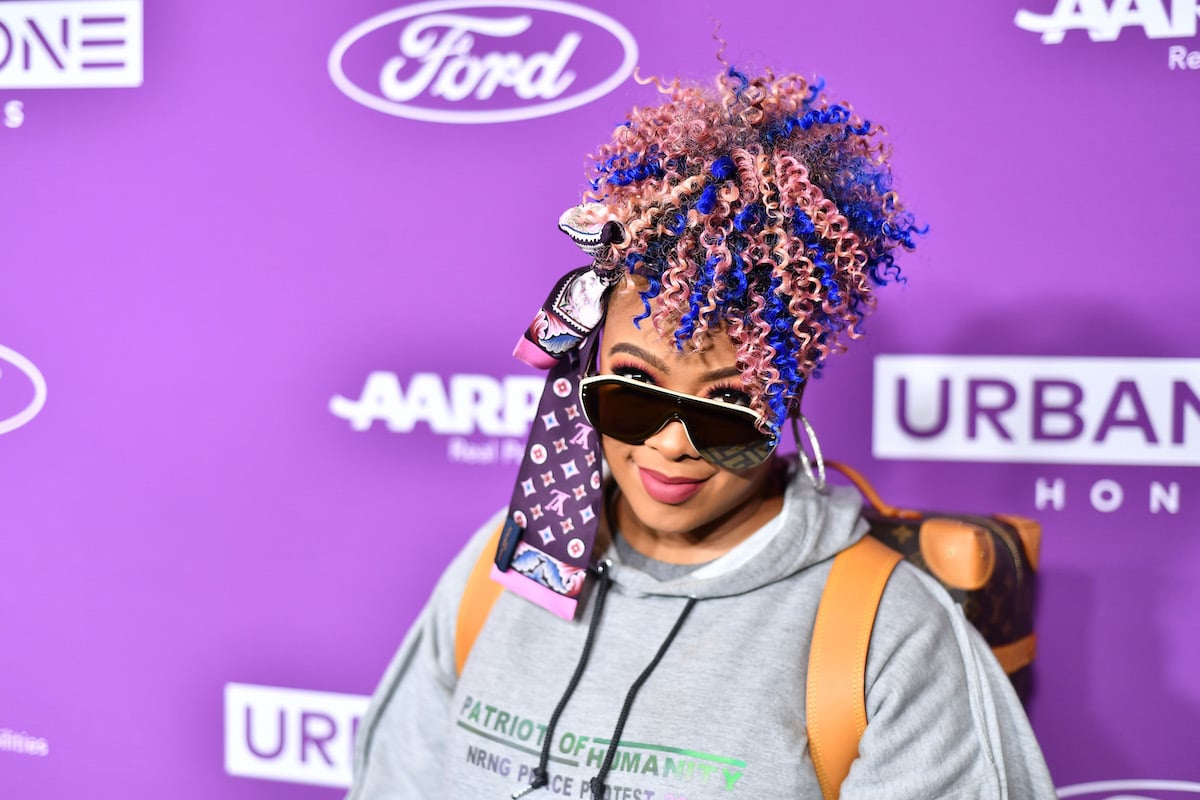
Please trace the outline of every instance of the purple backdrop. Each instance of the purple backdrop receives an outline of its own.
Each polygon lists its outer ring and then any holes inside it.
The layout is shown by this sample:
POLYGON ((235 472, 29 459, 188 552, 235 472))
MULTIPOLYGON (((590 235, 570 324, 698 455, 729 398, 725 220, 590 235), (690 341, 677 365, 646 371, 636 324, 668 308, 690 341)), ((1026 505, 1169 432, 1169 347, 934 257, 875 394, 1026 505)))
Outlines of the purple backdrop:
POLYGON ((714 16, 736 65, 819 73, 863 115, 890 128, 903 194, 932 230, 905 266, 910 283, 885 290, 866 339, 835 360, 805 400, 827 454, 863 467, 893 503, 1029 515, 1044 522, 1036 688, 1030 713, 1063 797, 1200 794, 1199 636, 1200 341, 1195 324, 1200 48, 1193 0, 1029 0, 696 4, 684 0, 407 4, 357 0, 298 8, 294 2, 0 1, 0 673, 0 796, 15 797, 333 798, 345 782, 354 718, 443 566, 477 524, 506 501, 537 382, 508 353, 553 279, 582 259, 554 222, 583 190, 583 160, 632 104, 654 98, 628 71, 709 79, 715 72, 714 16))

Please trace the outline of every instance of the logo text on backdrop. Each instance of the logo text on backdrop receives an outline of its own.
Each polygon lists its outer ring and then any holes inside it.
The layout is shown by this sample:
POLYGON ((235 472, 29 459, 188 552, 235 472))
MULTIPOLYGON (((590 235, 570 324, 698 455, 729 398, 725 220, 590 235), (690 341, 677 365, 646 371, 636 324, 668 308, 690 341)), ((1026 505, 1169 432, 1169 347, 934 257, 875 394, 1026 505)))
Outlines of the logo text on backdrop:
POLYGON ((1200 466, 1200 359, 928 356, 879 356, 875 363, 874 452, 877 457, 981 461, 1186 466, 1200 466))
POLYGON ((4 127, 12 129, 18 128, 22 126, 25 118, 24 111, 24 105, 22 101, 12 100, 4 103, 0 115, 3 121, 4 127))
POLYGON ((434 434, 447 436, 447 459, 452 462, 477 464, 518 463, 524 454, 524 438, 534 417, 544 384, 544 378, 536 376, 508 376, 501 379, 482 374, 456 374, 447 378, 435 373, 416 373, 403 385, 398 374, 385 371, 369 372, 358 399, 337 395, 330 399, 329 408, 332 414, 349 422, 352 430, 366 431, 379 421, 391 432, 409 434, 421 424, 434 434))
POLYGON ((0 345, 0 435, 15 430, 31 421, 44 407, 47 395, 47 383, 41 372, 31 360, 10 348, 0 345))
POLYGON ((1104 780, 1062 787, 1057 790, 1057 796, 1062 800, 1069 798, 1079 798, 1083 800, 1180 800, 1200 794, 1200 782, 1165 779, 1135 779, 1133 780, 1104 780))
POLYGON ((22 755, 38 757, 46 757, 50 755, 50 744, 45 738, 33 735, 24 730, 18 731, 7 728, 0 728, 0 751, 22 755))
POLYGON ((231 775, 325 786, 348 788, 351 782, 354 742, 359 722, 370 700, 366 696, 228 682, 224 694, 225 736, 225 771, 231 775))
POLYGON ((1051 14, 1039 14, 1023 9, 1016 13, 1015 24, 1022 29, 1041 34, 1042 41, 1047 44, 1057 44, 1062 42, 1067 31, 1075 30, 1086 31, 1091 41, 1115 41, 1126 27, 1140 28, 1149 39, 1196 37, 1200 15, 1200 2, 1193 0, 1112 0, 1107 3, 1103 0, 1058 0, 1051 14))
MULTIPOLYGON (((1115 42, 1126 28, 1140 29, 1147 39, 1183 39, 1196 37, 1200 15, 1200 0, 1081 0, 1057 0, 1052 13, 1042 14, 1025 9, 1017 10, 1014 20, 1016 26, 1024 30, 1040 34, 1044 44, 1061 44, 1069 31, 1083 31, 1093 42, 1115 42)), ((1171 45, 1167 51, 1167 66, 1169 70, 1200 70, 1200 50, 1191 50, 1181 45, 1171 45)))
MULTIPOLYGON (((39 0, 35 2, 0 2, 0 89, 87 88, 124 88, 140 86, 143 80, 142 0, 39 0)), ((19 127, 22 119, 20 105, 10 101, 4 104, 4 123, 6 127, 19 127)))
MULTIPOLYGON (((1200 359, 1136 358, 919 356, 886 355, 876 358, 874 375, 873 454, 880 458, 1126 466, 1200 466, 1200 359)), ((1095 510, 1111 513, 1121 507, 1126 493, 1122 484, 1106 476, 1092 484, 1087 497, 1095 510)), ((1152 481, 1146 489, 1150 512, 1179 513, 1179 483, 1152 481)), ((1063 480, 1042 477, 1035 484, 1035 503, 1038 508, 1063 509, 1067 491, 1063 480)))
POLYGON ((591 102, 616 88, 631 74, 637 58, 637 45, 629 31, 613 19, 590 8, 558 0, 514 0, 507 2, 439 0, 395 9, 364 21, 339 38, 328 57, 328 70, 335 85, 351 99, 377 111, 412 119, 451 123, 495 123, 551 115, 591 102))

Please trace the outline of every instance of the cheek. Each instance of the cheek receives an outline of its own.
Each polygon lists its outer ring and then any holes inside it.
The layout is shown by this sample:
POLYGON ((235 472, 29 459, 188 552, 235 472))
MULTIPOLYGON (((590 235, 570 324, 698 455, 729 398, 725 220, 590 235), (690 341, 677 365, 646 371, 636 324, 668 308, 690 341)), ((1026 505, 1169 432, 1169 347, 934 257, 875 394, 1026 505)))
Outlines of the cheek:
POLYGON ((612 478, 622 494, 638 504, 637 507, 643 511, 649 510, 639 505, 644 502, 653 504, 645 494, 645 490, 640 477, 636 462, 637 451, 644 446, 625 443, 609 437, 601 437, 601 446, 604 458, 612 478))
POLYGON ((632 473, 632 453, 636 446, 621 442, 603 435, 600 440, 601 450, 604 460, 618 485, 622 485, 632 473))
POLYGON ((712 492, 709 496, 709 503, 722 513, 741 505, 765 493, 770 482, 770 461, 750 470, 739 472, 721 471, 712 481, 712 492))
POLYGON ((604 458, 611 466, 620 456, 624 455, 629 446, 622 443, 608 436, 602 435, 600 438, 601 451, 604 458))
POLYGON ((709 502, 722 510, 736 506, 743 502, 756 491, 757 482, 751 479, 745 474, 731 473, 723 471, 710 481, 710 492, 709 502))

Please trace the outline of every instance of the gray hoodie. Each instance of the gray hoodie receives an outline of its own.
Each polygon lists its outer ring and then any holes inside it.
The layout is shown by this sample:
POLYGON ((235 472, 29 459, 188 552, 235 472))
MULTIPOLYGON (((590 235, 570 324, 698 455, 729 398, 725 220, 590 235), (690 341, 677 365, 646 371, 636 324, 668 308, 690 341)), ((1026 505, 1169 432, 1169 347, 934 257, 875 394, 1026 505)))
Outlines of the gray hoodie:
MULTIPOLYGON (((627 691, 653 658, 690 596, 699 600, 634 701, 606 781, 608 800, 687 800, 821 797, 808 747, 805 718, 805 681, 812 626, 832 557, 864 534, 858 494, 849 488, 817 494, 802 476, 791 479, 781 514, 730 552, 684 576, 662 582, 622 561, 616 548, 609 548, 611 585, 588 665, 551 737, 550 783, 527 796, 588 798, 587 781, 598 774, 627 691)), ((391 663, 360 727, 351 800, 509 797, 530 783, 553 712, 580 657, 594 602, 594 591, 571 623, 507 592, 500 595, 460 677, 454 674, 455 617, 468 573, 502 515, 485 524, 448 569, 391 663)), ((918 569, 901 562, 885 589, 870 644, 865 695, 869 724, 841 794, 843 800, 970 798, 1033 800, 1056 797, 1046 766, 1022 708, 987 646, 941 587, 918 569)))

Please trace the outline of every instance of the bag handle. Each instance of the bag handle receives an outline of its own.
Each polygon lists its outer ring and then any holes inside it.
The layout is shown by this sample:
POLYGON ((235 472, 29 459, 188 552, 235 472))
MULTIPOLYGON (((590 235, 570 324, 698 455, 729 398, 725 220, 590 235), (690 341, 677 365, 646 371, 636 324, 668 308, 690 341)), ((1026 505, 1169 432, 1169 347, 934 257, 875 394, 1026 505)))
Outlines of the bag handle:
POLYGON ((897 519, 919 519, 923 516, 919 511, 894 507, 884 502, 867 478, 855 469, 844 463, 835 461, 825 461, 826 465, 834 469, 850 480, 875 510, 885 517, 897 519))

